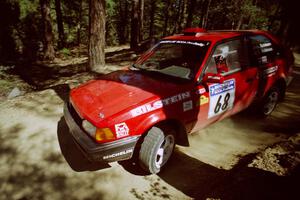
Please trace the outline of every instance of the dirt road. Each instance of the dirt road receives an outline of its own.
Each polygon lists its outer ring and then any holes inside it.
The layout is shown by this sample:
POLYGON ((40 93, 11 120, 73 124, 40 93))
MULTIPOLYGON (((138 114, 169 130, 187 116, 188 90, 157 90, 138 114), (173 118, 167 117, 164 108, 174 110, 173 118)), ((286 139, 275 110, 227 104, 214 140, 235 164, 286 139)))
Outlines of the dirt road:
POLYGON ((300 179, 299 168, 295 168, 295 163, 299 162, 299 136, 295 134, 300 132, 300 68, 296 68, 293 81, 288 89, 285 101, 279 105, 271 117, 263 120, 256 119, 246 111, 242 113, 213 125, 189 137, 191 147, 178 147, 167 168, 158 175, 146 175, 130 162, 114 163, 107 165, 96 163, 89 163, 76 148, 70 138, 62 116, 63 100, 67 98, 68 85, 62 84, 40 92, 34 92, 0 103, 0 199, 81 199, 193 199, 291 199, 295 195, 299 196, 298 188, 300 179))

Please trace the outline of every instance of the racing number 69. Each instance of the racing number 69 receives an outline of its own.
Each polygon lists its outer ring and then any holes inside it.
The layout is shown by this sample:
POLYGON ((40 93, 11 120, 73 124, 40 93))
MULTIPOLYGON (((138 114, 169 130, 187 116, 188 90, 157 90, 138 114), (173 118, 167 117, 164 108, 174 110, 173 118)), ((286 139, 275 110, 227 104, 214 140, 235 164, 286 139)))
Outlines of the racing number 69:
POLYGON ((221 108, 223 112, 228 106, 228 103, 230 102, 228 102, 230 98, 230 93, 227 93, 224 98, 223 106, 221 103, 222 97, 222 95, 220 95, 216 104, 214 111, 215 114, 219 112, 221 108))

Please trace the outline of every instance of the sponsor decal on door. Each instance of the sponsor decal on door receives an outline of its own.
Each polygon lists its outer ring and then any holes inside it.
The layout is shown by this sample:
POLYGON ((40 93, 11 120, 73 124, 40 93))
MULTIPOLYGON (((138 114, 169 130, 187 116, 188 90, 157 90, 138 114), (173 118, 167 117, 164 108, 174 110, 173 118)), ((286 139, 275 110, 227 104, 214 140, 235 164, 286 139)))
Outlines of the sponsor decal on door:
POLYGON ((210 98, 209 105, 209 109, 208 118, 210 118, 221 114, 228 110, 232 109, 235 97, 235 79, 230 79, 221 84, 214 84, 210 86, 209 87, 209 94, 210 98))

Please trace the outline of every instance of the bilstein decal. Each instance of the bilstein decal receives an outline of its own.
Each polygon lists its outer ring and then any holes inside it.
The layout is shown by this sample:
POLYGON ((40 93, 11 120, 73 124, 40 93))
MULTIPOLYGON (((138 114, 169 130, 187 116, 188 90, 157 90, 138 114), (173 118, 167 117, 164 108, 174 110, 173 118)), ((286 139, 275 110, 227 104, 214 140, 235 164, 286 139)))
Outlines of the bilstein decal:
POLYGON ((132 116, 134 117, 150 112, 158 109, 163 107, 164 106, 170 105, 181 101, 187 99, 191 97, 191 95, 189 91, 187 92, 182 93, 163 99, 164 100, 159 100, 152 103, 146 104, 133 109, 133 110, 130 111, 132 116))

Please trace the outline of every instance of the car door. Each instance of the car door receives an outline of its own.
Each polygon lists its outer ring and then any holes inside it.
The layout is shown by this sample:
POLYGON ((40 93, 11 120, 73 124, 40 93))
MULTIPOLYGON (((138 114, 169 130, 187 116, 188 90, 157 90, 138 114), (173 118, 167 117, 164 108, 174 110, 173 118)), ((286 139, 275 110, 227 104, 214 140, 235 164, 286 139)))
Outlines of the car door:
POLYGON ((271 39, 263 35, 258 34, 256 35, 249 35, 249 39, 251 46, 251 53, 252 63, 258 67, 259 87, 257 93, 257 97, 263 97, 264 95, 270 88, 278 78, 278 70, 282 67, 286 67, 286 63, 283 61, 282 56, 283 52, 280 51, 279 47, 274 44, 271 39))
POLYGON ((214 83, 210 80, 206 80, 203 78, 201 83, 198 87, 199 95, 200 93, 198 120, 194 129, 195 130, 204 127, 213 122, 224 118, 246 108, 254 99, 257 89, 258 84, 257 73, 257 68, 254 66, 252 67, 249 61, 249 50, 247 41, 244 37, 241 37, 230 40, 224 41, 216 45, 211 55, 205 68, 204 68, 202 77, 207 77, 208 74, 214 77, 223 79, 222 83, 214 83))

